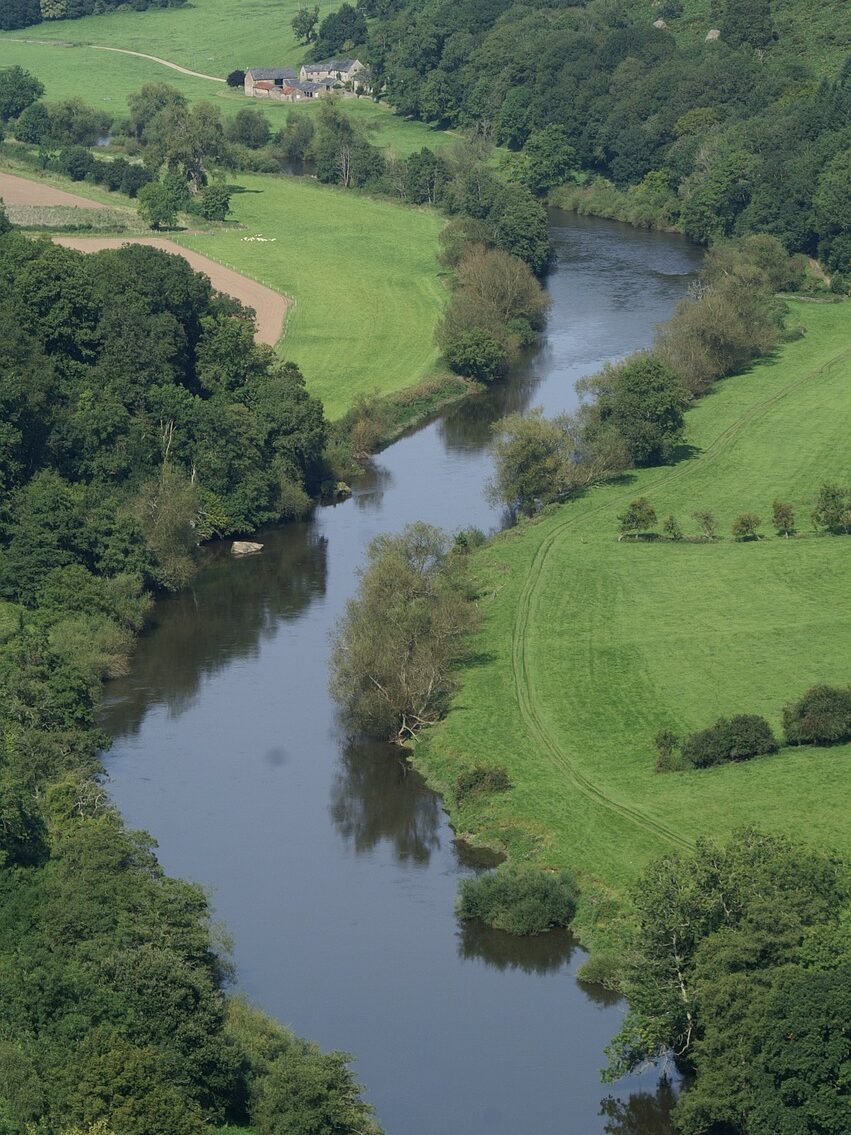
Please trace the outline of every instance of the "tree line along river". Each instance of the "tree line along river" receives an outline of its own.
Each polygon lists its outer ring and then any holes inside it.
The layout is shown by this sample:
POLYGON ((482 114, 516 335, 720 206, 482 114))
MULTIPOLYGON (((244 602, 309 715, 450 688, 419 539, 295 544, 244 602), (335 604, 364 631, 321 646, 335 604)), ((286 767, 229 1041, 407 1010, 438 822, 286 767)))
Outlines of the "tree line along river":
POLYGON ((701 252, 680 238, 552 211, 551 230, 559 261, 547 284, 553 303, 544 340, 507 381, 393 445, 371 464, 345 503, 318 509, 310 520, 263 533, 264 553, 241 561, 214 547, 194 589, 158 603, 152 628, 141 640, 129 675, 108 685, 102 718, 115 743, 107 758, 111 792, 129 825, 153 832, 165 870, 203 883, 233 943, 238 987, 249 999, 309 1039, 356 1054, 355 1067, 388 1135, 669 1135, 670 1091, 655 1069, 608 1087, 599 1081, 606 1044, 616 1031, 625 1006, 610 993, 575 980, 583 955, 566 932, 523 940, 457 922, 452 907, 459 876, 488 865, 455 842, 438 797, 385 746, 348 743, 339 728, 327 685, 331 632, 353 592, 368 540, 418 519, 452 530, 473 525, 489 531, 503 522, 484 497, 491 423, 506 413, 541 405, 549 415, 576 405, 575 381, 651 341, 655 324, 667 318, 699 265, 701 252))

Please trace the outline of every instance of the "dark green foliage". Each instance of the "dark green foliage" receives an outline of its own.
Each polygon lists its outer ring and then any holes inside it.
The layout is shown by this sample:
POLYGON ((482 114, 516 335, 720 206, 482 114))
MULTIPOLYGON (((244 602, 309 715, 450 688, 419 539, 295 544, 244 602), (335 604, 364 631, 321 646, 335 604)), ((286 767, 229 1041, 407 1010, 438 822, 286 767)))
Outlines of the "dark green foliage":
POLYGON ((299 42, 307 44, 313 41, 316 37, 316 29, 319 18, 319 5, 309 8, 300 8, 296 15, 291 21, 291 26, 299 42))
POLYGON ((218 184, 212 184, 205 187, 200 194, 200 211, 206 220, 224 221, 230 209, 231 192, 226 185, 218 184))
POLYGON ((461 883, 457 905, 458 916, 463 920, 476 919, 513 934, 524 935, 538 934, 553 928, 569 926, 575 913, 578 890, 572 876, 566 872, 547 872, 536 866, 508 863, 491 872, 466 879, 461 883))
POLYGON ((650 865, 632 892, 637 920, 623 953, 629 1014, 610 1051, 614 1075, 670 1051, 680 1067, 698 1075, 693 1086, 681 1096, 675 1115, 680 1129, 689 1135, 715 1130, 768 1134, 775 1131, 838 1132, 847 1126, 848 1098, 837 1069, 848 1059, 847 1012, 847 957, 843 948, 843 912, 848 902, 848 864, 783 837, 747 830, 736 832, 725 848, 700 839, 694 852, 671 854, 650 865), (817 969, 808 959, 807 941, 817 933, 821 942, 817 969))
POLYGON ((0 198, 0 236, 1 236, 10 231, 13 227, 2 201, 0 198))
POLYGON ((356 46, 365 42, 367 37, 367 29, 366 20, 362 12, 345 1, 339 9, 324 18, 319 27, 312 53, 314 59, 319 60, 352 52, 356 46))
POLYGON ((484 328, 474 328, 468 331, 460 333, 448 340, 443 348, 446 359, 453 371, 464 376, 486 382, 491 381, 505 372, 507 365, 507 352, 505 346, 484 328))
POLYGON ((735 46, 745 45, 752 48, 764 48, 770 44, 774 35, 770 0, 725 0, 720 29, 723 39, 735 46))
POLYGON ((29 105, 23 112, 17 120, 14 127, 15 137, 20 141, 38 145, 42 145, 51 139, 51 124, 49 110, 43 102, 37 101, 29 105))
POLYGON ((57 167, 60 172, 74 181, 81 181, 86 178, 92 168, 95 161, 88 149, 79 145, 73 145, 62 149, 58 155, 57 167))
POLYGON ((245 76, 245 70, 235 69, 228 74, 226 78, 227 85, 232 88, 238 88, 244 86, 245 76))
MULTIPOLYGON (((686 400, 682 386, 676 375, 653 355, 638 355, 622 364, 608 368, 589 385, 598 397, 592 412, 600 432, 614 429, 624 441, 629 451, 630 463, 637 466, 657 465, 669 461, 682 438, 683 416, 686 400)), ((590 428, 593 436, 594 424, 590 428)))
POLYGON ((783 710, 783 723, 787 744, 805 744, 828 745, 851 740, 851 687, 843 688, 818 685, 810 688, 799 701, 787 704, 783 710))
POLYGON ((682 541, 683 537, 682 529, 676 517, 671 514, 664 519, 662 526, 664 535, 670 540, 676 542, 682 541))
POLYGON ((721 718, 713 726, 687 736, 681 743, 681 752, 684 765, 696 768, 706 768, 730 761, 739 761, 776 752, 779 747, 768 723, 759 715, 741 714, 728 719, 721 718))
POLYGON ((265 114, 253 108, 242 108, 227 125, 226 134, 230 141, 239 143, 253 149, 261 148, 267 144, 271 135, 269 124, 265 114))
POLYGON ((479 765, 458 774, 454 783, 454 791, 458 801, 462 802, 470 797, 508 791, 512 786, 507 770, 501 766, 484 766, 479 765))
MULTIPOLYGON (((7 122, 23 113, 27 108, 44 94, 44 86, 40 80, 19 66, 15 65, 7 68, 0 69, 0 122, 7 122)), ((26 25, 4 23, 0 17, 0 27, 22 26, 26 25)))

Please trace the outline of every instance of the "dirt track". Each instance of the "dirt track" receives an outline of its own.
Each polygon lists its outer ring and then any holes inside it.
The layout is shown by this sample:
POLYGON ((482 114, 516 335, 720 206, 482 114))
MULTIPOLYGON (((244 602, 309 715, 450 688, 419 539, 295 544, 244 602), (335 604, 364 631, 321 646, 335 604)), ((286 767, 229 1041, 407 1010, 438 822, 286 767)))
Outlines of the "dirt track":
POLYGON ((105 209, 103 204, 62 190, 44 182, 16 176, 5 172, 0 172, 0 196, 7 205, 64 206, 72 206, 90 209, 105 209))
POLYGON ((216 289, 235 297, 255 310, 257 322, 257 341, 274 345, 282 335, 289 301, 283 296, 269 288, 196 252, 186 249, 167 239, 161 238, 97 238, 55 237, 56 241, 64 246, 86 252, 93 252, 109 248, 118 248, 127 243, 145 244, 184 257, 193 269, 208 276, 216 289))

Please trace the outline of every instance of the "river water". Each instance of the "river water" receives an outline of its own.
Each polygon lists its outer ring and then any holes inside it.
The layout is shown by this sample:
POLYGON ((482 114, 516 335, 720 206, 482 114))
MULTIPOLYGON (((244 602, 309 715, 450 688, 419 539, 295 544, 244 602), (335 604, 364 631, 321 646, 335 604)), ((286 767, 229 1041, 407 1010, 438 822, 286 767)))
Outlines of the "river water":
POLYGON ((112 795, 130 825, 153 832, 165 870, 203 883, 232 939, 239 989, 261 1008, 324 1046, 348 1050, 389 1135, 669 1135, 670 1090, 654 1069, 609 1087, 600 1082, 605 1046, 618 1028, 624 1005, 601 988, 582 986, 574 976, 583 956, 566 932, 524 941, 456 922, 452 906, 460 875, 483 866, 454 841, 439 799, 384 746, 346 744, 326 689, 330 633, 354 589, 368 540, 418 519, 451 529, 473 525, 492 531, 502 519, 484 498, 491 422, 506 412, 542 405, 549 414, 575 406, 575 381, 651 341, 654 325, 668 317, 699 263, 699 252, 675 236, 637 231, 615 223, 552 212, 552 235, 560 260, 548 283, 553 303, 544 343, 507 382, 391 446, 356 484, 352 500, 318 510, 311 521, 264 533, 264 553, 241 561, 216 548, 194 590, 158 603, 153 628, 141 639, 129 677, 109 684, 102 718, 115 743, 107 759, 112 795))

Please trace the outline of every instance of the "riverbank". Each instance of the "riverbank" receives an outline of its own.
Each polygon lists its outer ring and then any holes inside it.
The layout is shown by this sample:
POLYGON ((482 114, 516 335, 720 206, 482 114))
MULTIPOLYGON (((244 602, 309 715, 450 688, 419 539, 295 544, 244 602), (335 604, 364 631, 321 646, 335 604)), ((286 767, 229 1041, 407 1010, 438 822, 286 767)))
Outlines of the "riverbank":
POLYGON ((687 414, 687 439, 692 455, 670 468, 634 471, 626 484, 607 485, 497 537, 471 561, 486 620, 450 715, 414 749, 414 764, 443 795, 458 836, 520 858, 580 871, 586 886, 576 925, 585 943, 603 942, 632 881, 650 858, 672 848, 691 846, 700 835, 723 837, 748 822, 773 830, 795 829, 818 846, 851 849, 846 819, 851 805, 851 782, 837 774, 851 749, 783 750, 779 755, 711 770, 663 775, 654 772, 654 734, 663 727, 688 732, 736 712, 762 714, 777 728, 782 705, 817 681, 846 684, 851 625, 845 570, 848 543, 840 537, 793 540, 770 537, 756 543, 617 543, 617 515, 631 499, 647 495, 660 517, 675 513, 687 532, 697 507, 715 511, 722 534, 742 510, 770 516, 772 499, 789 500, 805 530, 815 491, 824 480, 846 476, 843 441, 851 366, 847 345, 848 304, 791 304, 789 317, 807 327, 807 334, 744 374, 726 380, 687 414), (514 786, 510 792, 458 802, 451 788, 458 771, 477 762, 505 766, 514 786))

